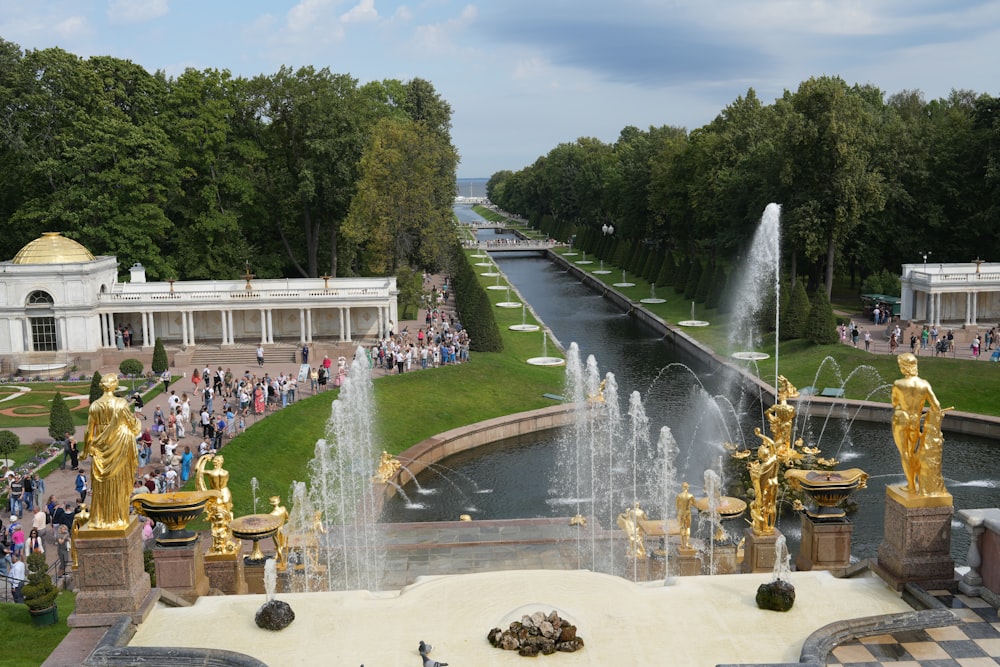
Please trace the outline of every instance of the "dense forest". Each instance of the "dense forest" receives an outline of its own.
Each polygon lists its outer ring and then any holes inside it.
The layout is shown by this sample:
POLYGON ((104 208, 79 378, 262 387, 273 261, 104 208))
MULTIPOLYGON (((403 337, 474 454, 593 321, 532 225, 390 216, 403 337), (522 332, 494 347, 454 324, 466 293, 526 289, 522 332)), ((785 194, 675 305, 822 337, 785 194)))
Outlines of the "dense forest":
POLYGON ((488 197, 504 210, 524 216, 559 241, 575 235, 579 246, 655 280, 664 264, 682 266, 689 262, 708 274, 723 270, 745 252, 764 208, 770 201, 782 204, 782 263, 791 277, 805 276, 811 291, 823 285, 829 297, 834 274, 849 276, 852 284, 882 272, 898 274, 903 263, 1000 260, 1000 98, 955 90, 948 98, 927 102, 919 92, 906 91, 888 96, 873 86, 850 86, 838 77, 812 78, 768 106, 761 103, 752 89, 729 105, 710 124, 689 132, 677 127, 624 128, 613 145, 589 137, 557 146, 523 170, 495 172, 487 184, 488 197))
POLYGON ((241 79, 226 71, 189 69, 177 77, 148 72, 132 62, 105 56, 83 59, 58 48, 24 51, 0 38, 0 257, 7 259, 44 231, 61 231, 99 255, 117 255, 122 271, 140 261, 152 279, 218 279, 239 277, 249 264, 258 277, 386 275, 439 269, 449 258, 458 155, 450 140, 451 108, 426 80, 387 80, 360 85, 352 76, 310 67, 241 79))

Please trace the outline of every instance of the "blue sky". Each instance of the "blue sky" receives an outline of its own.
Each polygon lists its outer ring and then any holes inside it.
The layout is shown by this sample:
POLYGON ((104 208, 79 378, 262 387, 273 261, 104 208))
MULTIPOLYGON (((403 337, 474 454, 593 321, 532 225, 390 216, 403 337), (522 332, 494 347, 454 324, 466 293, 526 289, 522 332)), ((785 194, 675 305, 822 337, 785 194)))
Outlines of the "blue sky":
POLYGON ((710 122, 725 106, 752 87, 766 104, 811 76, 838 75, 850 83, 874 84, 887 93, 920 89, 928 100, 947 96, 953 88, 999 95, 1000 2, 989 0, 478 0, 418 0, 413 3, 377 0, 0 0, 0 36, 27 49, 58 46, 81 56, 106 54, 131 60, 150 70, 178 74, 188 67, 226 69, 245 76, 275 72, 281 65, 326 67, 364 80, 423 78, 429 80, 453 108, 453 140, 462 157, 459 177, 486 177, 501 169, 519 170, 560 143, 588 135, 612 143, 624 126, 674 125, 692 129, 710 122))

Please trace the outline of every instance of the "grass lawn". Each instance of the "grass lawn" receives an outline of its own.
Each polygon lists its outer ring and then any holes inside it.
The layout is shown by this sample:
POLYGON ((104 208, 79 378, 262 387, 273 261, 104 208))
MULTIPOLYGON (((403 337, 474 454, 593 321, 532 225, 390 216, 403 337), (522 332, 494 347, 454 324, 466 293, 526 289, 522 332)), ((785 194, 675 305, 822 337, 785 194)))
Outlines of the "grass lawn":
POLYGON ((8 428, 16 426, 48 426, 51 401, 56 392, 60 392, 69 407, 75 423, 79 425, 86 424, 89 401, 90 381, 84 382, 31 382, 20 385, 14 384, 0 385, 0 428, 8 428))
POLYGON ((62 591, 57 598, 58 622, 52 625, 43 627, 34 627, 27 605, 16 603, 0 603, 0 625, 3 635, 3 656, 0 660, 0 665, 7 667, 35 667, 41 665, 68 633, 70 629, 65 621, 75 608, 75 594, 68 591, 62 591))

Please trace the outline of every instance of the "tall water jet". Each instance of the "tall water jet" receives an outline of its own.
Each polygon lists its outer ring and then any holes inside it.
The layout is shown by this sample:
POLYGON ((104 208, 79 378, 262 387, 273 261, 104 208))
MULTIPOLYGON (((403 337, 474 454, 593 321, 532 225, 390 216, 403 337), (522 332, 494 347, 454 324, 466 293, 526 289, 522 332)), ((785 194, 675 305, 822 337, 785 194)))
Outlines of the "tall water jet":
POLYGON ((378 522, 379 504, 372 481, 380 455, 371 425, 375 423, 372 378, 364 348, 359 346, 337 399, 332 404, 325 437, 317 442, 314 457, 310 464, 309 498, 315 511, 321 512, 328 533, 320 557, 326 576, 328 590, 377 589, 384 567, 383 535, 378 522))
POLYGON ((775 387, 777 383, 778 359, 780 284, 780 204, 770 203, 766 207, 754 236, 748 255, 734 284, 738 286, 733 295, 733 319, 730 327, 729 346, 736 356, 749 355, 762 344, 762 333, 759 326, 759 317, 764 308, 765 299, 774 298, 775 336, 774 352, 775 356, 775 387))

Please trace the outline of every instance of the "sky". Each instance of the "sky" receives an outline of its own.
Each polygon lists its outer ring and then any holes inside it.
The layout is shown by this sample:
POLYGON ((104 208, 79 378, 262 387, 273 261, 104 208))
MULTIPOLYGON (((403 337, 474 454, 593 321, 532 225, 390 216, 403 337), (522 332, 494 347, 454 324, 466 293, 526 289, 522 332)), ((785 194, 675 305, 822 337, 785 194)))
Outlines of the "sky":
POLYGON ((27 50, 57 46, 82 57, 107 54, 176 76, 187 68, 227 70, 248 77, 308 65, 350 75, 362 83, 373 80, 422 78, 428 80, 453 109, 452 139, 461 157, 459 178, 485 178, 502 169, 519 170, 562 143, 590 136, 612 144, 624 127, 677 126, 690 130, 703 126, 751 88, 766 105, 813 76, 840 76, 850 84, 872 84, 887 94, 919 89, 927 100, 947 97, 953 89, 1000 95, 1000 1, 985 0, 414 0, 0 0, 0 37, 27 50))

